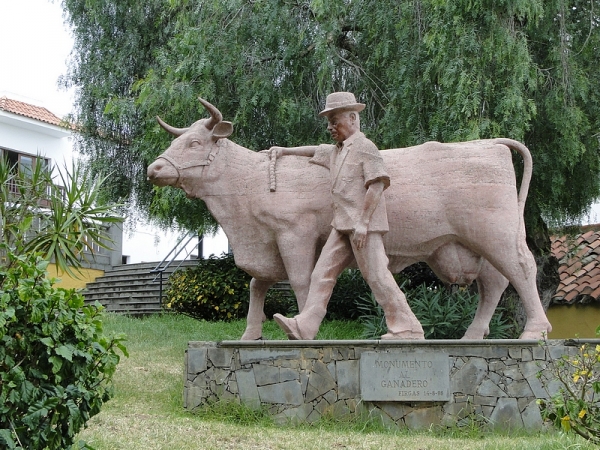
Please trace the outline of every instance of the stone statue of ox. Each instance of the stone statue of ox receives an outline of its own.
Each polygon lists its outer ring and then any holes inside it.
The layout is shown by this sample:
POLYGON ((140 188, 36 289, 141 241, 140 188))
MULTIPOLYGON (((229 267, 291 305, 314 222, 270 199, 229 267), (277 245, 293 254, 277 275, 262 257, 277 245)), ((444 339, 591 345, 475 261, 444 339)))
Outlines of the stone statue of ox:
MULTIPOLYGON (((521 339, 538 339, 551 330, 537 292, 535 261, 526 244, 523 211, 532 172, 531 154, 523 144, 509 139, 493 139, 458 143, 429 142, 414 147, 381 151, 391 179, 391 185, 385 192, 390 231, 384 237, 391 272, 396 273, 416 262, 425 261, 442 281, 450 284, 467 285, 476 280, 481 298, 475 317, 464 335, 464 339, 483 339, 489 332, 489 323, 501 296, 510 281, 517 291, 525 307, 527 321, 521 339), (524 160, 524 172, 519 193, 511 157, 511 149, 519 153, 524 160)), ((307 157, 286 156, 278 159, 276 169, 272 166, 268 153, 251 151, 227 139, 233 130, 232 123, 223 120, 220 111, 205 100, 199 99, 212 117, 198 121, 188 128, 175 128, 158 119, 163 128, 176 137, 168 149, 148 167, 148 178, 154 185, 179 187, 190 197, 202 199, 229 239, 237 266, 252 276, 247 324, 242 340, 260 339, 265 318, 263 309, 266 292, 276 281, 289 280, 301 311, 306 300, 312 271, 321 248, 329 234, 332 215, 329 172, 326 168, 310 163, 307 157)))

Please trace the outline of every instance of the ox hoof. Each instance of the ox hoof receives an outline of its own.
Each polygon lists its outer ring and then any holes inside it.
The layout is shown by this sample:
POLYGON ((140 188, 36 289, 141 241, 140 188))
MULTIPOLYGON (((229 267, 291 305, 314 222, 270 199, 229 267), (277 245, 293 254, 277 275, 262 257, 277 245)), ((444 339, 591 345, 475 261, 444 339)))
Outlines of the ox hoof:
POLYGON ((274 314, 273 318, 286 334, 290 340, 303 340, 302 336, 299 329, 297 322, 295 318, 287 318, 280 314, 274 314))
POLYGON ((483 340, 489 334, 489 330, 483 331, 479 331, 467 330, 461 340, 483 340))
POLYGON ((481 340, 485 339, 483 335, 483 334, 478 335, 472 334, 466 334, 460 339, 463 340, 481 340))
POLYGON ((528 340, 544 340, 548 338, 548 334, 546 330, 542 331, 525 331, 520 335, 519 339, 528 340))
POLYGON ((256 331, 245 331, 240 340, 244 341, 261 340, 262 340, 262 330, 258 330, 256 331))
POLYGON ((549 322, 535 323, 529 323, 529 321, 519 339, 539 340, 543 340, 547 339, 550 331, 552 331, 552 327, 549 322))
POLYGON ((414 332, 411 330, 404 331, 395 333, 389 332, 385 334, 380 337, 381 340, 424 340, 425 338, 423 332, 414 332))

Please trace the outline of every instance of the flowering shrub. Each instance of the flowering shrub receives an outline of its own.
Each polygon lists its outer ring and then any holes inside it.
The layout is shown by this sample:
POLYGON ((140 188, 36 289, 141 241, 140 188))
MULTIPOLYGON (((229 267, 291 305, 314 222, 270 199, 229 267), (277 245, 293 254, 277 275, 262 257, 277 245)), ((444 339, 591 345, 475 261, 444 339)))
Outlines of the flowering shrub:
MULTIPOLYGON (((565 432, 574 432, 596 444, 600 444, 600 406, 599 402, 600 386, 600 345, 582 344, 575 352, 563 356, 557 360, 551 359, 548 369, 560 385, 558 392, 548 401, 540 400, 544 419, 551 421, 565 432)), ((600 335, 600 327, 597 327, 596 334, 600 335)))
POLYGON ((370 294, 370 289, 368 285, 364 280, 361 273, 358 269, 346 269, 338 278, 327 307, 327 318, 331 320, 354 320, 360 317, 361 313, 360 309, 355 307, 355 300, 370 294))

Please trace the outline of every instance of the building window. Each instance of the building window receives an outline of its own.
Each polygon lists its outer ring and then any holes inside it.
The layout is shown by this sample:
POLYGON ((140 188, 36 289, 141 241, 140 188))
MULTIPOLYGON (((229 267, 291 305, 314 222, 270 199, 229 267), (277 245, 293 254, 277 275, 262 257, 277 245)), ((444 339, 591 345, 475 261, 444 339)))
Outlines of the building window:
MULTIPOLYGON (((41 165, 41 170, 46 171, 50 171, 50 159, 3 148, 0 148, 0 156, 5 157, 10 168, 14 168, 27 177, 30 178, 37 167, 37 165, 41 165)), ((11 179, 9 182, 9 188, 11 193, 18 194, 19 190, 15 179, 11 179)), ((45 206, 46 201, 42 200, 43 205, 39 206, 45 206)))
POLYGON ((50 166, 50 160, 46 158, 41 157, 6 149, 0 148, 1 152, 6 157, 10 167, 17 167, 22 173, 30 175, 33 171, 37 164, 41 164, 46 171, 50 166))

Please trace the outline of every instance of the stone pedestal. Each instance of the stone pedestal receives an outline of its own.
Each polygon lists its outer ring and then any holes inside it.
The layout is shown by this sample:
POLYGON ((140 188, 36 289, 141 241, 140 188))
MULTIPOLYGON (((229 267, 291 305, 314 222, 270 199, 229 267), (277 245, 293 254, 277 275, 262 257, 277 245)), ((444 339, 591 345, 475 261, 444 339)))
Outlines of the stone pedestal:
POLYGON ((496 427, 534 430, 542 427, 542 420, 536 400, 549 398, 560 387, 545 370, 550 357, 555 358, 574 350, 562 341, 551 341, 549 346, 543 347, 536 341, 509 340, 455 341, 361 341, 252 341, 190 342, 185 356, 184 405, 189 411, 212 401, 225 400, 239 401, 254 408, 267 407, 277 421, 313 422, 325 415, 337 417, 364 413, 381 418, 386 423, 415 429, 428 427, 433 424, 450 426, 466 420, 481 419, 496 427))

